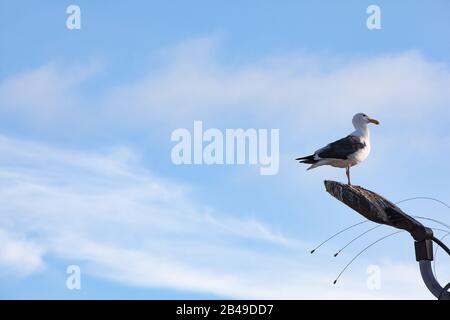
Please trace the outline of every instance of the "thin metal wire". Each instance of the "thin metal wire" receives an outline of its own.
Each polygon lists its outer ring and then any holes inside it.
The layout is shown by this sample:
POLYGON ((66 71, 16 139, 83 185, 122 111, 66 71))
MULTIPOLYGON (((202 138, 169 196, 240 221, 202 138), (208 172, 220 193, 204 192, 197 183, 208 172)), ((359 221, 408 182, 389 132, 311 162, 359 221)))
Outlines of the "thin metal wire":
MULTIPOLYGON (((388 235, 378 239, 367 246, 361 251, 351 260, 349 262, 340 273, 339 275, 333 283, 335 284, 342 274, 361 254, 375 244, 391 236, 404 231, 405 230, 401 230, 388 235)), ((450 234, 447 230, 445 230, 437 228, 433 228, 431 229, 443 232, 447 232, 446 236, 450 234)), ((377 227, 379 227, 382 225, 379 225, 375 227, 366 231, 365 233, 361 234, 361 236, 369 232, 377 227)), ((337 253, 335 256, 336 257, 337 253)))
POLYGON ((333 284, 336 284, 339 279, 342 275, 353 262, 363 253, 371 247, 377 243, 387 238, 397 234, 400 233, 404 232, 403 229, 402 231, 398 231, 387 235, 378 239, 367 246, 351 259, 347 264, 341 271, 337 277, 334 281, 333 284))
POLYGON ((358 223, 352 225, 341 230, 334 234, 314 248, 310 253, 312 254, 318 249, 326 243, 328 242, 337 236, 350 229, 362 224, 369 222, 369 220, 365 220, 358 223))
POLYGON ((371 228, 360 234, 356 237, 354 238, 350 241, 344 246, 334 254, 334 257, 337 257, 341 252, 355 241, 362 237, 373 230, 378 228, 382 226, 383 225, 376 225, 376 226, 371 228))
POLYGON ((419 216, 412 216, 415 218, 431 221, 439 224, 446 227, 446 228, 450 229, 450 225, 447 224, 441 221, 436 219, 430 218, 419 216))
POLYGON ((398 204, 409 201, 414 200, 431 200, 439 203, 445 206, 450 209, 450 205, 446 203, 445 202, 435 198, 429 197, 414 197, 406 199, 405 199, 395 203, 398 204))
MULTIPOLYGON (((363 232, 354 238, 350 241, 343 247, 334 254, 334 257, 336 257, 345 249, 355 241, 372 231, 378 228, 384 226, 380 224, 381 225, 376 225, 376 226, 369 229, 363 232)), ((440 231, 444 232, 448 232, 448 230, 445 230, 437 228, 431 228, 431 229, 440 231)), ((438 221, 432 219, 433 221, 438 222, 438 221)), ((422 218, 420 217, 415 217, 418 218, 422 218)), ((429 219, 425 218, 423 219, 427 219, 427 220, 429 219)), ((445 224, 442 225, 446 226, 445 224)), ((449 227, 448 229, 450 229, 449 227)))
MULTIPOLYGON (((437 279, 436 264, 436 260, 438 249, 441 247, 437 246, 434 253, 433 266, 433 272, 436 279, 437 279)), ((449 234, 450 236, 450 232, 447 232, 445 235, 440 238, 441 243, 449 234)))

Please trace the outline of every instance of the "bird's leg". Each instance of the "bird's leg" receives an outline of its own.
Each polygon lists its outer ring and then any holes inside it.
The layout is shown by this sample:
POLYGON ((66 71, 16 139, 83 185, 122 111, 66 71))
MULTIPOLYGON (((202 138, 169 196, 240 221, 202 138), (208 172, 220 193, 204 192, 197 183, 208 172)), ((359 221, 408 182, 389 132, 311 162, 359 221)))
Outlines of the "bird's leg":
POLYGON ((347 165, 346 169, 346 173, 348 180, 348 185, 351 185, 350 174, 350 165, 347 165))

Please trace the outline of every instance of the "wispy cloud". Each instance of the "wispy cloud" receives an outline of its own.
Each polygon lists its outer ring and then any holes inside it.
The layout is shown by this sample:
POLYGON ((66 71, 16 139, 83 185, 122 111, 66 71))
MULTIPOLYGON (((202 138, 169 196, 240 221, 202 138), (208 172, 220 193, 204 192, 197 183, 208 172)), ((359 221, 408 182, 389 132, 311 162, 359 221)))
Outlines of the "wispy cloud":
POLYGON ((68 111, 59 117, 53 115, 52 119, 57 122, 79 121, 88 118, 92 126, 125 126, 129 129, 161 123, 186 123, 196 119, 210 119, 217 122, 232 111, 252 117, 253 121, 275 121, 300 130, 309 130, 314 122, 309 119, 321 119, 322 125, 334 126, 337 120, 347 120, 350 115, 362 111, 376 115, 381 114, 384 119, 402 119, 406 114, 412 126, 419 120, 430 119, 440 112, 443 117, 448 118, 447 108, 450 96, 447 89, 450 85, 450 69, 446 64, 429 60, 418 52, 413 51, 369 57, 331 57, 300 54, 264 57, 256 61, 233 64, 220 60, 217 52, 221 44, 217 37, 205 37, 185 41, 174 47, 163 50, 164 58, 158 57, 159 67, 149 68, 144 76, 134 80, 128 80, 103 91, 89 101, 89 108, 74 107, 77 101, 72 94, 79 85, 94 75, 98 68, 94 65, 66 70, 51 64, 4 80, 0 83, 0 99, 3 111, 13 108, 22 108, 34 113, 36 108, 55 108, 68 111))
POLYGON ((9 276, 13 275, 18 276, 26 276, 34 272, 40 271, 43 269, 44 265, 42 257, 44 253, 43 249, 39 244, 32 240, 27 239, 23 236, 20 236, 16 233, 9 232, 0 228, 0 276, 9 276))
MULTIPOLYGON (((130 286, 163 287, 179 290, 206 292, 229 297, 254 298, 289 298, 376 297, 377 293, 364 289, 364 280, 346 279, 347 286, 335 292, 322 292, 332 284, 326 269, 317 271, 312 263, 306 263, 307 249, 301 241, 274 231, 262 222, 252 219, 229 219, 223 213, 204 209, 202 205, 192 201, 186 188, 154 176, 142 166, 131 150, 122 147, 118 157, 115 151, 100 153, 75 151, 55 148, 40 144, 1 136, 0 141, 0 199, 2 203, 0 240, 7 245, 1 248, 1 266, 6 269, 14 265, 22 276, 40 270, 44 265, 46 255, 54 255, 68 262, 80 264, 84 272, 130 286), (33 239, 20 239, 19 234, 33 235, 33 239)), ((416 286, 418 279, 402 279, 401 286, 416 286)), ((392 297, 406 297, 397 291, 392 297)))
MULTIPOLYGON (((171 273, 159 265, 166 260, 174 261, 172 269, 184 264, 189 261, 194 265, 185 267, 202 278, 200 270, 195 271, 194 264, 201 269, 200 261, 208 263, 205 258, 226 262, 227 258, 220 255, 225 252, 233 252, 240 257, 246 251, 245 246, 262 245, 298 249, 302 244, 273 231, 262 223, 252 219, 231 219, 210 209, 205 209, 189 200, 186 188, 153 176, 150 172, 140 165, 136 157, 130 156, 133 152, 120 147, 119 157, 115 150, 104 154, 62 150, 35 143, 9 138, 2 136, 0 140, 0 197, 3 205, 1 226, 10 231, 3 231, 2 238, 20 232, 34 235, 42 250, 34 250, 35 255, 29 258, 25 255, 27 248, 31 252, 34 246, 18 245, 14 248, 19 248, 17 259, 36 261, 29 267, 41 266, 42 255, 46 252, 86 261, 98 267, 113 268, 112 262, 120 265, 125 260, 117 255, 121 252, 135 258, 136 270, 131 268, 128 276, 132 278, 144 270, 154 273, 151 269, 141 269, 139 260, 153 261, 160 272, 171 273)), ((7 252, 11 251, 7 245, 4 259, 14 259, 7 252)), ((154 285, 160 284, 155 280, 154 285)))
POLYGON ((363 58, 335 59, 332 64, 324 57, 297 55, 282 57, 269 57, 256 61, 234 65, 221 62, 215 53, 217 45, 205 45, 205 41, 193 40, 173 49, 177 54, 169 55, 164 68, 149 72, 147 76, 117 89, 107 101, 110 112, 122 114, 122 105, 127 101, 127 110, 131 110, 137 122, 151 123, 156 120, 171 122, 186 119, 207 118, 217 121, 230 112, 251 115, 253 119, 263 121, 269 119, 304 130, 310 129, 313 122, 309 119, 321 119, 321 124, 333 126, 339 120, 347 120, 351 114, 362 111, 373 114, 381 114, 386 119, 397 119, 407 115, 409 122, 431 118, 438 112, 444 112, 450 100, 450 95, 446 89, 450 84, 450 70, 447 65, 427 60, 424 56, 414 51, 363 58), (197 54, 204 58, 198 60, 197 54))

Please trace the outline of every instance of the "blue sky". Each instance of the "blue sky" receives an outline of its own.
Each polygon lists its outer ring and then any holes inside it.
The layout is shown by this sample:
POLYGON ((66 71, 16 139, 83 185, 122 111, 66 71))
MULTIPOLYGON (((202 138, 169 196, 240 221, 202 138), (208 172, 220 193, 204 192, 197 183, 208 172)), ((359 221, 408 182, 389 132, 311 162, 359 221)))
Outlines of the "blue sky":
MULTIPOLYGON (((383 226, 352 245, 338 258, 332 258, 334 252, 369 225, 341 237, 311 257, 308 250, 335 231, 362 219, 324 193, 323 179, 345 180, 343 169, 321 168, 308 172, 292 160, 352 131, 350 119, 357 112, 365 112, 381 121, 381 126, 372 129, 372 152, 368 160, 353 169, 353 182, 377 191, 394 201, 416 196, 431 196, 448 202, 449 157, 450 47, 447 36, 450 26, 448 1, 226 1, 117 1, 113 4, 105 1, 0 1, 0 216, 0 298, 151 298, 430 298, 419 277, 410 239, 404 234, 393 237, 362 255, 335 287, 331 283, 345 263, 371 241, 392 231, 383 226), (170 160, 172 130, 193 127, 193 120, 202 120, 206 128, 280 128, 280 170, 276 176, 260 176, 258 166, 175 166, 170 160), (79 264, 82 274, 82 290, 66 289, 66 266, 79 264), (66 7, 72 3, 81 7, 82 30, 66 29, 66 7), (382 30, 366 29, 366 7, 373 3, 381 7, 382 30), (366 268, 371 265, 380 266, 382 285, 379 290, 368 290, 366 268)), ((402 204, 406 212, 450 222, 448 209, 433 202, 418 201, 402 204)), ((444 272, 450 261, 441 255, 437 265, 443 283, 450 276, 444 272)))

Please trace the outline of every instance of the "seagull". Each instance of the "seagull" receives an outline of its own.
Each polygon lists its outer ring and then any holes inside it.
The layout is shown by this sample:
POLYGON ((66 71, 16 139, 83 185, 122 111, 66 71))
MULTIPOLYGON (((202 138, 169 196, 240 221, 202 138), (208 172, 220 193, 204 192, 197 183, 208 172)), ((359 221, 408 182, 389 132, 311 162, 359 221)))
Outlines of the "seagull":
POLYGON ((296 158, 300 163, 311 164, 307 169, 308 170, 324 165, 328 165, 340 168, 346 168, 346 174, 348 181, 348 185, 351 185, 350 174, 350 168, 366 159, 370 152, 371 147, 370 142, 370 135, 368 125, 370 123, 379 125, 379 121, 371 118, 363 113, 358 113, 353 117, 352 121, 355 131, 344 138, 331 143, 315 152, 314 154, 304 157, 296 158))

